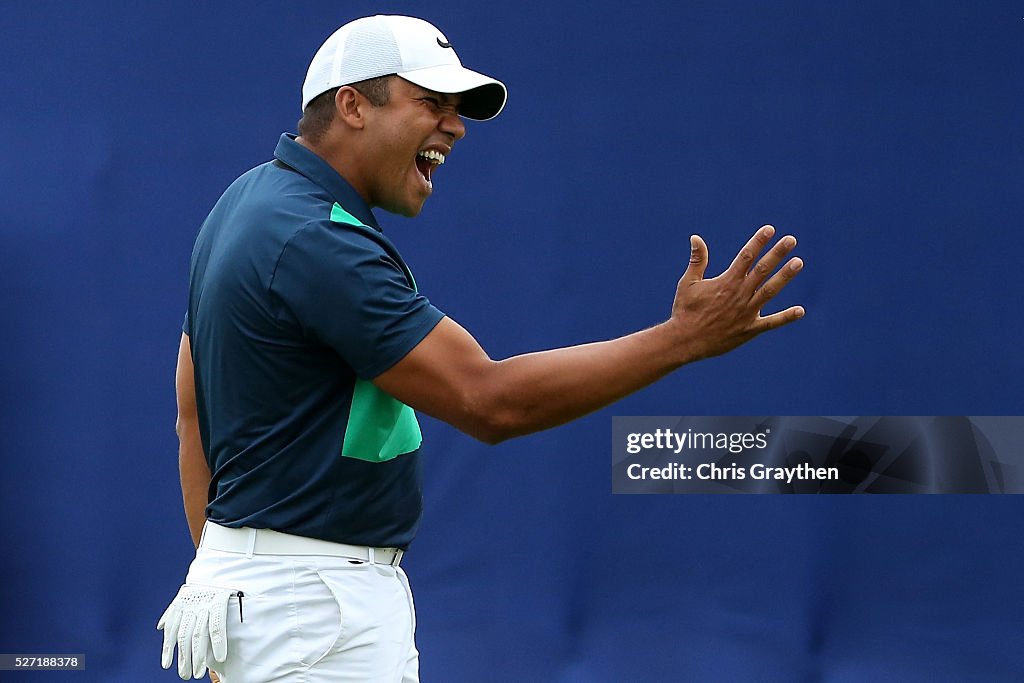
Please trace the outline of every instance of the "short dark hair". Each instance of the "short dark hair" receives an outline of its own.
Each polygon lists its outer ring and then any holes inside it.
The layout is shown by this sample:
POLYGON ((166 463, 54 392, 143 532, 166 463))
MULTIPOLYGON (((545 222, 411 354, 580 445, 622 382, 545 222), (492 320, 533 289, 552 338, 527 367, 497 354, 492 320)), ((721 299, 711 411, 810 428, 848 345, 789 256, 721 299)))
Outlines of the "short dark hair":
MULTIPOLYGON (((333 120, 335 109, 335 96, 341 86, 326 91, 312 99, 303 111, 303 115, 296 126, 300 136, 314 144, 320 141, 329 128, 333 120)), ((365 96, 374 108, 386 105, 390 99, 390 81, 393 76, 383 76, 357 82, 349 85, 365 96)))

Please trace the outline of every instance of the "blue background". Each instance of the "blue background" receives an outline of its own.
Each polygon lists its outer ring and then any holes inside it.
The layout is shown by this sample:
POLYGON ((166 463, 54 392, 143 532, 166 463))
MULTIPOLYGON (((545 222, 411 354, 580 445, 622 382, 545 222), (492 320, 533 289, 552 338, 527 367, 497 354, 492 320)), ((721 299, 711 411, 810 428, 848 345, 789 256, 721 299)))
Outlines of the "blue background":
POLYGON ((687 258, 687 235, 698 231, 710 244, 712 273, 720 272, 752 231, 768 221, 798 236, 807 267, 777 305, 805 304, 807 319, 723 357, 689 367, 613 407, 556 430, 489 448, 426 418, 426 519, 406 563, 417 594, 423 681, 1019 681, 1024 679, 1021 497, 610 496, 611 415, 864 415, 1023 414, 1020 287, 1024 9, 1012 2, 784 2, 484 3, 455 0, 443 3, 7 3, 0 49, 0 252, 5 351, 0 357, 4 476, 0 478, 0 652, 80 652, 89 658, 84 674, 32 674, 32 680, 171 681, 175 674, 160 671, 157 618, 183 578, 191 553, 177 481, 173 369, 185 302, 188 259, 198 225, 223 189, 241 172, 270 158, 279 133, 295 128, 305 68, 319 43, 342 22, 367 13, 391 12, 421 15, 441 27, 467 64, 506 81, 510 105, 495 122, 475 123, 435 180, 435 194, 418 220, 380 216, 433 302, 473 332, 493 357, 617 336, 663 320, 687 258))

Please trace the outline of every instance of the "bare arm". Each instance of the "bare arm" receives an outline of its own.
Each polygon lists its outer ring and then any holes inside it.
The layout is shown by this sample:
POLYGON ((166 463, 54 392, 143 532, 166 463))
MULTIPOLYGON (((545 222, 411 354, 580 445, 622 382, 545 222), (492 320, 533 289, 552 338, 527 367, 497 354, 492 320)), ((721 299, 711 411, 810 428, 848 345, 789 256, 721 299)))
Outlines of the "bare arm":
POLYGON ((373 381, 378 387, 417 409, 438 418, 483 441, 492 443, 559 425, 603 407, 655 381, 687 363, 726 352, 763 332, 799 319, 805 312, 798 306, 761 318, 760 311, 799 271, 803 263, 794 257, 769 279, 770 275, 796 245, 795 237, 784 237, 755 264, 757 257, 774 235, 774 228, 766 225, 755 234, 724 273, 713 279, 703 279, 708 257, 707 247, 698 236, 691 240, 691 262, 678 285, 671 318, 658 326, 613 340, 522 355, 499 361, 491 360, 471 335, 447 317, 405 358, 373 381))
POLYGON ((178 411, 176 425, 176 430, 179 440, 179 465, 181 485, 186 518, 193 541, 197 548, 205 519, 205 508, 208 502, 208 492, 211 476, 200 438, 195 391, 194 373, 189 336, 182 334, 179 349, 175 381, 178 411))
MULTIPOLYGON (((179 440, 179 469, 186 519, 194 545, 198 547, 205 519, 205 508, 208 502, 208 492, 211 476, 202 446, 198 423, 193 364, 189 337, 183 333, 180 341, 175 379, 178 412, 176 423, 176 430, 179 440)), ((210 683, 220 683, 219 677, 213 670, 209 670, 210 683)))

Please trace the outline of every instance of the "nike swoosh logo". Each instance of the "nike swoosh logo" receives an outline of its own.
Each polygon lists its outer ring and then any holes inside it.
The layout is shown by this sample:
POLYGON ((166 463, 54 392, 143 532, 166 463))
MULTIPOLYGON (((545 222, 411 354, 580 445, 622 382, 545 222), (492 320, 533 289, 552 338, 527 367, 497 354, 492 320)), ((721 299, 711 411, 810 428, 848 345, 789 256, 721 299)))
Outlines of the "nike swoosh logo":
POLYGON ((447 42, 443 42, 440 38, 437 38, 437 43, 440 47, 445 48, 452 48, 451 44, 447 42))

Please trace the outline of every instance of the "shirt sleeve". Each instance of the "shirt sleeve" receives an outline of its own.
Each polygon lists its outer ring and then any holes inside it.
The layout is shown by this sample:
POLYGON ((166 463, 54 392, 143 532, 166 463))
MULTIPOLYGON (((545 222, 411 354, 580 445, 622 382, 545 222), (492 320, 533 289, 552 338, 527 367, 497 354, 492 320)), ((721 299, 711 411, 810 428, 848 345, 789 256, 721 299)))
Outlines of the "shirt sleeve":
POLYGON ((402 268, 379 242, 357 230, 309 225, 298 232, 285 246, 277 263, 270 285, 271 295, 280 302, 282 314, 343 357, 359 377, 370 380, 390 368, 410 352, 445 316, 412 287, 402 268))

